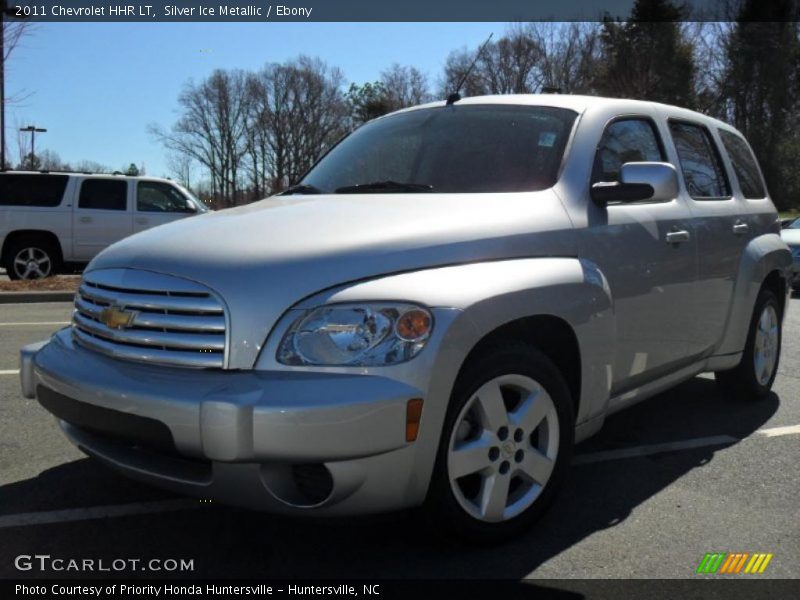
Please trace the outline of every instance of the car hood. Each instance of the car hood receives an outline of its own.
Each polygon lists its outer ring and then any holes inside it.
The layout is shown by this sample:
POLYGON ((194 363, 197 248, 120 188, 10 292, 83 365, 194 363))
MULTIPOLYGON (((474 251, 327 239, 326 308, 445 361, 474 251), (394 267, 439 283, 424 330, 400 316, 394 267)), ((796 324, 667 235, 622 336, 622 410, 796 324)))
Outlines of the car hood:
MULTIPOLYGON (((324 289, 385 274, 459 263, 543 255, 567 256, 577 254, 571 235, 563 235, 571 229, 569 218, 554 191, 519 194, 427 194, 337 195, 274 197, 245 206, 210 213, 160 226, 126 238, 103 251, 90 264, 86 271, 111 268, 141 269, 187 278, 213 288, 227 303, 230 322, 230 367, 247 368, 253 364, 269 330, 286 310, 297 302, 324 289)), ((414 300, 412 289, 407 300, 414 300)))
POLYGON ((789 245, 800 245, 800 229, 782 229, 781 232, 781 238, 789 245))

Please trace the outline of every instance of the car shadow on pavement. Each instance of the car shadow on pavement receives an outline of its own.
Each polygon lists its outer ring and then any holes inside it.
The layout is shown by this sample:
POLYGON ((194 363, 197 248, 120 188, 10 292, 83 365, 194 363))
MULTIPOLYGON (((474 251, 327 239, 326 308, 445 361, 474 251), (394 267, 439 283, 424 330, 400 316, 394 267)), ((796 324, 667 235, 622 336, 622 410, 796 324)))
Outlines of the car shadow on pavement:
MULTIPOLYGON (((574 466, 552 508, 535 528, 521 537, 497 548, 466 545, 440 538, 416 511, 372 517, 325 519, 287 517, 217 506, 165 513, 3 529, 0 544, 0 577, 41 577, 46 574, 13 570, 13 558, 20 554, 47 554, 64 557, 124 558, 128 557, 193 559, 194 571, 169 576, 201 577, 338 578, 523 578, 543 563, 591 535, 624 522, 637 507, 691 471, 712 465, 715 455, 755 432, 776 412, 780 401, 774 393, 760 402, 738 402, 725 398, 711 379, 700 377, 609 418, 600 434, 576 448, 576 454, 722 435, 737 438, 732 443, 574 466)), ((124 503, 172 497, 129 481, 88 458, 49 469, 37 477, 0 487, 0 514, 124 503)), ((61 573, 52 575, 109 577, 109 573, 61 573)), ((153 572, 122 572, 114 575, 153 577, 153 572)), ((694 514, 691 506, 675 506, 688 517, 694 514)))

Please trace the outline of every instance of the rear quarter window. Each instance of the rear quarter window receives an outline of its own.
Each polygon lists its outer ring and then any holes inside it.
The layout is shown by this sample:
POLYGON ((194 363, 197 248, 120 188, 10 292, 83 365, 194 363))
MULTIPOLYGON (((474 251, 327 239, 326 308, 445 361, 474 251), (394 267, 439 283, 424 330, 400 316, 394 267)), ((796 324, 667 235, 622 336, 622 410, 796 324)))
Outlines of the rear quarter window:
POLYGON ((0 206, 51 207, 60 206, 68 181, 68 175, 0 174, 0 206))

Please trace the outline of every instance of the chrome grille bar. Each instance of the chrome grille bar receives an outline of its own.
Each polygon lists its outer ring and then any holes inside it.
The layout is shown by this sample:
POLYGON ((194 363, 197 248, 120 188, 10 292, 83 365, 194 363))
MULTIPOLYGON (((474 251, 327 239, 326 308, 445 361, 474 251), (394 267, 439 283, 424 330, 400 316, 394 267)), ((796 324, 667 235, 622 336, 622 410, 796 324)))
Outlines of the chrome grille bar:
POLYGON ((149 295, 141 293, 131 293, 115 292, 87 286, 82 284, 79 289, 79 294, 84 300, 88 300, 100 305, 107 305, 116 304, 135 309, 159 310, 212 313, 221 314, 223 309, 215 299, 208 297, 194 297, 159 295, 149 295))
POLYGON ((73 315, 73 337, 77 343, 98 352, 117 358, 142 362, 198 368, 224 368, 227 347, 227 332, 224 306, 210 290, 194 282, 161 274, 129 269, 110 269, 86 273, 75 298, 75 311, 73 315), (109 308, 122 315, 122 324, 108 318, 109 308), (126 313, 130 314, 129 320, 125 322, 126 313))

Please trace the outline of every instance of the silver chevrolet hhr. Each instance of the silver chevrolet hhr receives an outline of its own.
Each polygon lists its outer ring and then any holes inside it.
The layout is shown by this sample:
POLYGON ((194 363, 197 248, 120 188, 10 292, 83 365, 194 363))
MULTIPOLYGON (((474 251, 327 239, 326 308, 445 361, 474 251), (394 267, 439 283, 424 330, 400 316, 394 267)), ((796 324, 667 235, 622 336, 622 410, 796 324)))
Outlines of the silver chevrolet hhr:
POLYGON ((597 432, 608 415, 708 370, 730 396, 757 399, 767 395, 776 375, 792 260, 756 160, 743 136, 729 125, 694 112, 656 103, 560 95, 479 97, 429 104, 375 119, 339 142, 288 192, 248 205, 162 226, 127 238, 104 251, 89 264, 75 300, 74 322, 45 342, 26 347, 21 353, 23 393, 54 414, 67 437, 86 453, 140 480, 191 495, 274 512, 338 515, 424 506, 437 526, 473 540, 501 540, 532 524, 553 500, 566 472, 574 443, 597 432))

